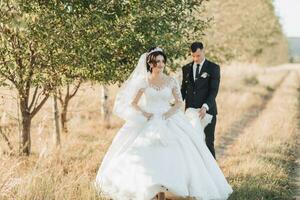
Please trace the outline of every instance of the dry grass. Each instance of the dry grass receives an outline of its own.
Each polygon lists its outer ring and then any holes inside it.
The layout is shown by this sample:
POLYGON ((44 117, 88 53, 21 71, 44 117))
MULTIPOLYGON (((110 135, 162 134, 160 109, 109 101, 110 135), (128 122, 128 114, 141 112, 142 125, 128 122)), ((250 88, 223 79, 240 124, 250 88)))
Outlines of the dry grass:
POLYGON ((226 158, 222 163, 222 167, 236 190, 230 199, 292 199, 291 182, 290 177, 295 156, 297 127, 298 123, 298 110, 299 106, 297 101, 299 80, 296 72, 291 72, 282 85, 275 93, 273 98, 268 104, 266 108, 256 120, 245 131, 238 139, 236 143, 228 150, 226 158))
MULTIPOLYGON (((0 143, 0 199, 9 200, 16 199, 20 200, 45 199, 72 199, 76 200, 83 199, 101 199, 91 185, 95 177, 100 163, 115 134, 123 122, 119 119, 112 117, 111 129, 105 128, 100 115, 100 86, 86 83, 79 91, 77 96, 70 103, 69 124, 70 134, 62 136, 62 146, 60 150, 53 148, 52 140, 53 122, 51 100, 47 103, 40 113, 34 119, 32 133, 32 155, 28 158, 7 155, 2 153, 8 151, 8 147, 1 138, 0 143)), ((293 74, 275 94, 274 98, 259 118, 245 134, 250 135, 252 140, 247 140, 247 148, 244 148, 246 143, 241 139, 229 150, 231 155, 222 165, 235 188, 241 188, 245 177, 255 173, 261 174, 270 173, 267 175, 277 181, 277 176, 286 177, 285 170, 280 170, 275 174, 271 171, 279 169, 273 163, 286 157, 286 153, 281 146, 288 144, 293 139, 292 135, 295 110, 295 76, 293 74), (284 99, 277 98, 285 94, 285 99, 288 103, 281 106, 284 99), (269 121, 273 119, 270 126, 262 122, 269 121), (284 134, 280 135, 279 130, 284 130, 284 134), (262 157, 261 151, 267 153, 262 157), (277 127, 273 131, 272 127, 277 127), (287 121, 292 123, 283 123, 287 121)), ((222 69, 222 79, 220 92, 218 97, 219 113, 217 129, 217 139, 222 136, 231 125, 253 106, 257 104, 266 93, 275 88, 278 83, 285 76, 287 72, 275 71, 270 72, 254 66, 249 67, 241 66, 231 66, 222 69)), ((0 104, 0 116, 6 113, 1 123, 8 127, 7 134, 16 152, 18 141, 18 132, 17 123, 16 103, 13 99, 15 95, 12 91, 1 89, 2 98, 0 104)), ((113 85, 110 89, 110 105, 112 105, 117 88, 113 85)))
POLYGON ((276 88, 278 84, 288 72, 275 71, 277 72, 267 73, 265 69, 254 66, 233 65, 226 68, 222 70, 221 86, 217 101, 219 109, 218 120, 216 128, 216 146, 218 146, 222 138, 227 134, 234 122, 239 121, 247 112, 251 112, 251 108, 258 107, 266 96, 276 88))

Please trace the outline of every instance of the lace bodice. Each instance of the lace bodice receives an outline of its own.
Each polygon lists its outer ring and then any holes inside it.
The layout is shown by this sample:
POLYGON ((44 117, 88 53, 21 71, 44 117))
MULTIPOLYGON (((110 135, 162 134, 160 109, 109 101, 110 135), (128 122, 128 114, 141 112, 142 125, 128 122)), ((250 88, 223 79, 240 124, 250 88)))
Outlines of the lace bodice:
POLYGON ((137 104, 139 100, 139 96, 143 97, 145 101, 145 106, 139 109, 142 109, 147 112, 157 114, 162 114, 168 111, 173 112, 175 113, 180 107, 182 100, 179 87, 178 84, 175 79, 170 77, 166 76, 166 83, 160 86, 157 86, 150 83, 144 83, 139 90, 137 95, 138 99, 135 99, 135 103, 137 104), (173 103, 173 108, 172 106, 173 103))

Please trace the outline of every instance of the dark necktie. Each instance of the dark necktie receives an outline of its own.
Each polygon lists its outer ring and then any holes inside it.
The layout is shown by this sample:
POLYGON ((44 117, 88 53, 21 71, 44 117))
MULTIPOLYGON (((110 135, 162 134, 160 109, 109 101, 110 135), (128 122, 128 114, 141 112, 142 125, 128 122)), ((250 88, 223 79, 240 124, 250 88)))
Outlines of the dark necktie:
POLYGON ((196 70, 196 74, 195 77, 197 77, 199 73, 200 68, 200 64, 197 64, 196 70))

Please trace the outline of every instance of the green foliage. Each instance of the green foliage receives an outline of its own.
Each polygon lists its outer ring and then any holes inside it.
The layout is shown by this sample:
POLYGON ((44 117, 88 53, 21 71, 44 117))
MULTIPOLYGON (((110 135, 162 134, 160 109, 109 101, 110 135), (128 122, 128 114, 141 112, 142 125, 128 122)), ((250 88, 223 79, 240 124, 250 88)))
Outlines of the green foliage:
MULTIPOLYGON (((84 25, 84 29, 77 38, 84 36, 84 44, 79 43, 76 49, 81 52, 80 59, 85 59, 86 66, 88 69, 90 78, 102 82, 116 82, 123 81, 133 69, 140 55, 148 50, 151 46, 160 46, 166 50, 171 62, 170 67, 174 69, 177 66, 173 65, 175 59, 186 55, 188 48, 186 48, 190 42, 201 35, 203 30, 207 25, 206 21, 199 20, 194 17, 197 13, 202 1, 190 1, 186 2, 180 1, 109 1, 105 3, 95 1, 90 4, 88 9, 82 8, 80 20, 84 25)), ((71 7, 78 7, 72 4, 71 7)))
POLYGON ((277 64, 287 62, 288 56, 288 48, 286 39, 283 34, 281 26, 279 22, 278 16, 276 16, 272 0, 263 1, 259 0, 248 1, 246 0, 221 0, 217 1, 209 1, 207 4, 207 12, 203 15, 213 17, 211 28, 207 32, 204 40, 206 44, 208 56, 222 63, 228 63, 232 61, 251 62, 257 62, 265 65, 272 64, 277 64))
POLYGON ((16 77, 21 81, 26 73, 33 74, 31 82, 40 85, 48 84, 48 89, 76 79, 89 79, 106 83, 123 81, 132 70, 139 56, 153 46, 160 46, 164 48, 170 59, 170 67, 175 69, 174 60, 186 55, 189 43, 202 35, 204 29, 207 25, 207 21, 196 19, 195 15, 199 14, 202 1, 147 1, 143 0, 127 1, 98 1, 94 0, 84 1, 38 1, 20 0, 1 2, 1 35, 2 43, 0 57, 6 62, 1 64, 2 75, 16 77), (31 53, 34 54, 34 64, 30 63, 31 53), (15 55, 22 60, 22 64, 17 62, 15 55), (13 45, 11 40, 16 40, 18 45, 13 45))
POLYGON ((41 31, 42 26, 48 23, 46 20, 38 18, 38 12, 34 13, 37 9, 38 5, 33 3, 31 10, 26 6, 26 2, 10 1, 1 1, 0 32, 1 41, 0 48, 0 57, 1 61, 0 70, 1 71, 0 76, 12 82, 20 93, 24 93, 32 86, 37 86, 41 88, 46 92, 51 90, 55 86, 57 81, 59 80, 57 74, 61 71, 57 67, 61 65, 59 62, 59 56, 63 55, 56 52, 55 44, 48 36, 51 34, 45 30, 41 31))

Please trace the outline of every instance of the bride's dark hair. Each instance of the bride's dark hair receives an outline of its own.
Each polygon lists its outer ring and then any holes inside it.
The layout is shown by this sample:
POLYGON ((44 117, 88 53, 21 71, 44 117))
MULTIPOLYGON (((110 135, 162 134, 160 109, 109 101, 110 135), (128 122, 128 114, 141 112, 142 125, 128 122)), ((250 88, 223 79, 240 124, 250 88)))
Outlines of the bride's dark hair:
POLYGON ((166 54, 162 51, 158 51, 150 52, 156 49, 157 48, 159 47, 153 47, 149 49, 148 52, 149 53, 146 60, 147 60, 147 71, 150 71, 152 74, 152 70, 149 64, 151 63, 152 64, 155 66, 156 66, 156 57, 160 55, 164 57, 164 63, 166 63, 167 59, 167 58, 166 54))

